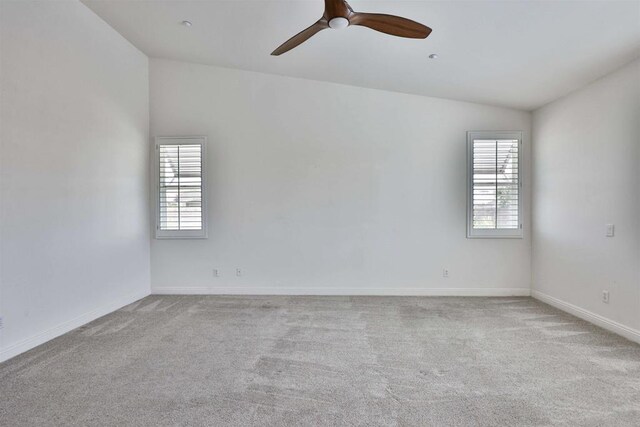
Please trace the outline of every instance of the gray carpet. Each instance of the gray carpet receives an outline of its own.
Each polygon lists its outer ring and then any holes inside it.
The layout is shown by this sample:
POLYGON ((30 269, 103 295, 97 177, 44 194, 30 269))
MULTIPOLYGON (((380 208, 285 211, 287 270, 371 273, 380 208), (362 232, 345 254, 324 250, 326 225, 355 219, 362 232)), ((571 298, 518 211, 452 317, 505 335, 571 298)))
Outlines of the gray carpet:
POLYGON ((4 426, 189 426, 314 425, 527 426, 534 425, 599 426, 640 426, 640 346, 529 298, 312 297, 152 296, 137 302, 0 365, 0 423, 4 426))

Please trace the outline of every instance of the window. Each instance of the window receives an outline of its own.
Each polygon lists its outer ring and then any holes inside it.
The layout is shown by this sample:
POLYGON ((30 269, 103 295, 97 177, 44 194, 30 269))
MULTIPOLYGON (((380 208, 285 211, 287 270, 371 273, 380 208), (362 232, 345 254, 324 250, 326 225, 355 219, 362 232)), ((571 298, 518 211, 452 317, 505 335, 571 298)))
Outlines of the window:
POLYGON ((206 215, 206 203, 204 184, 204 165, 206 142, 206 137, 156 137, 155 145, 157 190, 156 217, 156 238, 207 238, 206 215))
POLYGON ((520 176, 520 161, 522 142, 522 132, 468 132, 467 136, 468 152, 468 211, 467 238, 522 238, 522 199, 521 195, 522 183, 520 176))

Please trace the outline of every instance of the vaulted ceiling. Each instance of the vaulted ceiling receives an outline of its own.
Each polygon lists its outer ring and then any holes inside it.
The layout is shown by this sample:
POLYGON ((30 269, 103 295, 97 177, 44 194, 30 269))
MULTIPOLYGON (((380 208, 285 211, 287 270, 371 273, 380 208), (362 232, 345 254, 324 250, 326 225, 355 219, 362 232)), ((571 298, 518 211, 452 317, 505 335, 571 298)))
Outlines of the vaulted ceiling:
POLYGON ((158 1, 131 0, 127 1, 84 0, 82 1, 148 56, 207 64, 414 94, 448 98, 531 110, 566 94, 640 56, 640 1, 379 1, 351 0, 350 5, 357 11, 396 14, 424 23, 434 30, 426 40, 404 39, 390 36, 360 27, 322 31, 301 46, 279 57, 269 56, 275 47, 319 19, 324 9, 323 0, 273 1, 166 0, 158 1), (192 21, 192 27, 180 25, 183 20, 192 21), (438 53, 439 59, 428 59, 431 53, 438 53))

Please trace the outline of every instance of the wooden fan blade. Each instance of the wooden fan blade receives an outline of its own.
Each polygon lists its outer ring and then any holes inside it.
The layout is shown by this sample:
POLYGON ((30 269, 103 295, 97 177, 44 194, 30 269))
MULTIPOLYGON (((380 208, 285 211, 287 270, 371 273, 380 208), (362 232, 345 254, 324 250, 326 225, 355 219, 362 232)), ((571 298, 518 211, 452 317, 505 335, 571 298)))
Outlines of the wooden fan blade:
POLYGON ((367 13, 353 13, 349 18, 350 24, 364 26, 380 32, 396 36, 410 38, 425 38, 432 32, 431 28, 417 22, 404 18, 392 15, 367 13))
POLYGON ((323 18, 318 21, 306 29, 291 38, 281 45, 271 53, 271 55, 277 56, 282 54, 296 47, 301 44, 320 31, 328 28, 328 22, 323 18))

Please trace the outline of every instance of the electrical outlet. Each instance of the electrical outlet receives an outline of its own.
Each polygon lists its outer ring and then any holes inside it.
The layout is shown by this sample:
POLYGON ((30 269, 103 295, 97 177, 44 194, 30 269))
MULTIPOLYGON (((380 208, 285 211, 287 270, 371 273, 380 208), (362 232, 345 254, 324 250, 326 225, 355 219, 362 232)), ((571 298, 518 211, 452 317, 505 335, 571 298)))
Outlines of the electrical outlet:
POLYGON ((213 269, 213 277, 219 277, 220 275, 219 269, 215 268, 217 269, 213 269))
POLYGON ((443 272, 442 273, 444 278, 448 278, 449 276, 449 270, 447 269, 443 269, 443 272))
POLYGON ((615 225, 613 224, 606 224, 606 237, 614 237, 615 231, 615 225))
POLYGON ((608 304, 610 300, 610 295, 608 290, 603 290, 602 295, 602 299, 603 303, 607 303, 608 304))
POLYGON ((240 277, 241 275, 242 277, 242 270, 239 268, 237 268, 236 271, 236 276, 240 277))

